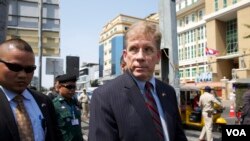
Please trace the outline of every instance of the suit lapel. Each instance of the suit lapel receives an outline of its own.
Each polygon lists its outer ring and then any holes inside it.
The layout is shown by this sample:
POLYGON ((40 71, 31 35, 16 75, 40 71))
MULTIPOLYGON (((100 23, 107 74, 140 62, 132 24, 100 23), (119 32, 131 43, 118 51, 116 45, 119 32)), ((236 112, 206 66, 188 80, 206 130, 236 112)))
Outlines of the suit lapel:
POLYGON ((1 116, 0 114, 0 119, 2 122, 7 124, 8 129, 11 133, 13 138, 15 141, 19 141, 19 135, 16 123, 15 118, 13 114, 12 110, 10 106, 10 104, 6 97, 1 88, 0 89, 0 104, 1 102, 0 110, 1 116))
POLYGON ((46 103, 41 99, 44 99, 37 94, 35 94, 37 93, 33 91, 29 89, 28 89, 35 100, 41 111, 45 119, 47 118, 45 118, 47 115, 48 114, 46 109, 47 107, 46 103))
POLYGON ((172 103, 170 98, 169 100, 168 94, 165 92, 169 92, 163 87, 165 86, 160 84, 162 83, 160 81, 156 79, 156 91, 159 99, 161 103, 162 109, 165 116, 165 119, 167 126, 169 137, 170 141, 171 139, 172 141, 174 134, 172 131, 172 130, 174 126, 172 120, 173 122, 173 120, 169 113, 169 107, 172 107, 172 103))
MULTIPOLYGON (((154 124, 149 111, 148 110, 145 105, 145 101, 142 94, 141 93, 136 83, 130 75, 130 74, 127 73, 126 78, 125 92, 127 95, 131 104, 132 104, 140 117, 143 122, 144 120, 145 125, 148 130, 151 130, 148 132, 154 133, 155 131, 153 127, 154 127, 154 124)), ((157 138, 157 136, 156 134, 152 134, 156 136, 154 137, 157 138)))

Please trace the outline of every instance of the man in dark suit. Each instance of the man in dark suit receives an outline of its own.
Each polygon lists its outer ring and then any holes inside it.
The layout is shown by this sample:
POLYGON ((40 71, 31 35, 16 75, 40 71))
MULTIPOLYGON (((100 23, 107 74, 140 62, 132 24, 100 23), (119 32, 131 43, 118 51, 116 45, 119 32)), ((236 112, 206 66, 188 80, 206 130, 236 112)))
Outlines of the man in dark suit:
POLYGON ((160 61, 161 51, 160 53, 161 35, 157 26, 156 25, 146 21, 142 21, 135 24, 130 27, 125 36, 125 48, 123 52, 124 61, 126 62, 126 72, 122 75, 108 82, 94 91, 91 101, 90 114, 89 141, 186 141, 187 139, 182 128, 175 91, 172 87, 154 78, 153 74, 155 66, 160 61))
POLYGON ((17 102, 16 97, 21 97, 23 106, 25 110, 25 117, 26 121, 29 121, 29 125, 25 124, 26 128, 28 126, 31 132, 30 140, 39 141, 56 141, 61 140, 60 133, 56 125, 55 110, 51 100, 46 96, 33 90, 27 88, 31 81, 36 68, 35 63, 35 56, 31 47, 28 43, 21 39, 10 39, 0 44, 0 114, 0 141, 28 141, 20 136, 24 135, 22 125, 19 121, 22 114, 17 115, 17 111, 23 111, 18 108, 19 102, 17 102))

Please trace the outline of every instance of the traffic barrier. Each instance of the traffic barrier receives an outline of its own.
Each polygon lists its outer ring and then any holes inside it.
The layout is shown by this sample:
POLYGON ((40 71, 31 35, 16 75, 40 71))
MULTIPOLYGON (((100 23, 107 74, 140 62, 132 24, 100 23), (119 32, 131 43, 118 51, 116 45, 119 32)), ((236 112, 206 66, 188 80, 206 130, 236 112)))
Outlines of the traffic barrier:
POLYGON ((230 108, 229 117, 235 117, 235 112, 233 104, 231 104, 230 108))

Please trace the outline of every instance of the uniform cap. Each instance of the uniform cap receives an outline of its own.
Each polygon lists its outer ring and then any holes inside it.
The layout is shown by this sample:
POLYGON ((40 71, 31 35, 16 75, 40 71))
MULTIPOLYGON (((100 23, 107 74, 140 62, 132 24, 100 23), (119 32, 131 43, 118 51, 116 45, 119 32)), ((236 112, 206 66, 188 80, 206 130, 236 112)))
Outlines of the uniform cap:
POLYGON ((207 86, 204 88, 205 93, 206 92, 211 92, 211 87, 207 86))
POLYGON ((74 75, 66 74, 62 74, 64 75, 61 75, 56 79, 60 82, 58 83, 72 82, 76 82, 77 81, 77 77, 74 75))

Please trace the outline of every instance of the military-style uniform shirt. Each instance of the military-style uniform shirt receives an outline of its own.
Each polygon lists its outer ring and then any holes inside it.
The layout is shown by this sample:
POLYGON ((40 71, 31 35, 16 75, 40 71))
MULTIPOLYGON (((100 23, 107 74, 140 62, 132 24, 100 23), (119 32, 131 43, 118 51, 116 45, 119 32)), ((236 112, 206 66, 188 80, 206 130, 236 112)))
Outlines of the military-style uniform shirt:
POLYGON ((205 93, 200 96, 199 105, 202 109, 203 112, 212 112, 214 109, 213 104, 215 103, 221 106, 222 106, 222 104, 218 99, 217 100, 215 96, 207 92, 203 92, 205 93))
POLYGON ((79 108, 77 105, 77 101, 74 99, 69 100, 71 101, 66 100, 65 98, 60 95, 58 95, 53 101, 54 106, 56 111, 58 126, 63 136, 63 140, 66 141, 83 141, 81 129, 81 119, 80 121, 81 113, 79 108))

